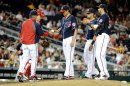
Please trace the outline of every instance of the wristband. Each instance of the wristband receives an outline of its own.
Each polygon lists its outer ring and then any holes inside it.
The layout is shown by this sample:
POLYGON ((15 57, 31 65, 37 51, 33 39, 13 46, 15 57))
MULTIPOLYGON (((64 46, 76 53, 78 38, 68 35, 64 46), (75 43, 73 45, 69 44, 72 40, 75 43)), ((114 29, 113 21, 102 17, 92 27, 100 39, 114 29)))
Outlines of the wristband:
POLYGON ((91 23, 87 23, 88 26, 91 26, 91 23))
POLYGON ((96 42, 93 40, 91 44, 92 45, 96 42))

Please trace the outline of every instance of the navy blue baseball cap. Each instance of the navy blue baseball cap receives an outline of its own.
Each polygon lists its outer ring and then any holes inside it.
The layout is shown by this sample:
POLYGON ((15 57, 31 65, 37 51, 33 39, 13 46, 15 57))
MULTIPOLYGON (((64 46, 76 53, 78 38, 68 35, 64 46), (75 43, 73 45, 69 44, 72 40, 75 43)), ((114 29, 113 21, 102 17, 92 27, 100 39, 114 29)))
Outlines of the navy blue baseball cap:
POLYGON ((37 11, 35 10, 31 10, 29 14, 29 16, 36 15, 37 15, 37 11))
POLYGON ((97 7, 107 9, 107 6, 105 4, 101 4, 97 7))
POLYGON ((91 8, 88 8, 87 11, 87 13, 95 13, 95 9, 91 8))
POLYGON ((71 10, 70 9, 68 5, 63 5, 61 8, 60 12, 63 12, 67 10, 71 10))

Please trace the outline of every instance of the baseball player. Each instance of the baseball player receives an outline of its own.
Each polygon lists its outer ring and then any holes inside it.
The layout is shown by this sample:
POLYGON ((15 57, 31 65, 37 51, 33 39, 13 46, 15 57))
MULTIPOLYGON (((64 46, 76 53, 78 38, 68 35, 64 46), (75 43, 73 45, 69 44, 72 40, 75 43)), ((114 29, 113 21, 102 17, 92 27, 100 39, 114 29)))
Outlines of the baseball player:
POLYGON ((39 36, 43 36, 44 34, 40 26, 36 21, 36 20, 39 15, 37 15, 37 11, 36 10, 32 10, 30 13, 30 19, 28 19, 25 21, 24 22, 22 25, 22 27, 20 37, 22 45, 23 55, 22 54, 23 60, 22 58, 22 63, 19 68, 19 81, 22 82, 21 78, 23 77, 24 73, 24 68, 27 62, 27 60, 28 62, 30 58, 31 60, 31 76, 28 78, 31 80, 33 80, 37 78, 36 75, 37 60, 38 56, 38 46, 39 36))
MULTIPOLYGON (((85 78, 92 79, 93 74, 94 75, 98 75, 99 73, 97 69, 96 69, 94 65, 95 61, 95 49, 94 48, 90 51, 89 52, 89 47, 92 41, 94 35, 94 31, 93 28, 89 27, 91 26, 86 25, 86 30, 87 28, 86 33, 86 39, 87 39, 84 50, 84 55, 83 55, 85 62, 87 65, 87 72, 85 74, 85 78)), ((94 17, 95 10, 93 8, 89 8, 87 11, 87 19, 86 17, 84 18, 83 19, 83 24, 87 24, 88 19, 89 20, 91 24, 97 24, 97 22, 94 17)))
POLYGON ((72 15, 71 15, 69 6, 67 5, 63 5, 61 8, 60 12, 62 13, 64 17, 62 18, 61 23, 61 28, 56 31, 59 32, 61 31, 63 39, 63 50, 65 57, 66 63, 66 67, 64 75, 64 79, 74 79, 74 71, 73 62, 74 50, 76 41, 76 37, 78 32, 77 26, 78 27, 76 18, 72 15))
POLYGON ((89 25, 93 28, 95 29, 95 35, 94 33, 95 37, 94 35, 93 40, 89 48, 90 52, 91 51, 94 43, 95 43, 96 53, 96 57, 97 61, 100 71, 100 77, 96 78, 97 79, 101 80, 105 80, 109 78, 109 74, 107 68, 106 57, 105 59, 106 55, 106 52, 108 44, 110 40, 110 35, 109 37, 110 33, 110 30, 108 29, 109 23, 109 17, 107 13, 106 14, 107 8, 108 7, 104 4, 100 4, 98 8, 98 11, 101 16, 99 17, 98 24, 92 24, 88 23, 88 25, 89 25))
MULTIPOLYGON (((22 45, 20 42, 17 46, 17 49, 16 47, 19 59, 19 63, 21 66, 22 62, 22 58, 23 60, 22 53, 23 55, 21 47, 22 45)), ((19 69, 18 69, 15 79, 15 81, 19 81, 18 77, 19 73, 19 69)))

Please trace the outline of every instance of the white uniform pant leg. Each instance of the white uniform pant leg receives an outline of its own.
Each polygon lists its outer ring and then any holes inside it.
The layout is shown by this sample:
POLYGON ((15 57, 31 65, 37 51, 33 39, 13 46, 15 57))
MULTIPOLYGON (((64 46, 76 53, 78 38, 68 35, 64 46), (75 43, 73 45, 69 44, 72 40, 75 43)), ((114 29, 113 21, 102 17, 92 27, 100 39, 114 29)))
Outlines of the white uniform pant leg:
POLYGON ((90 44, 91 44, 92 40, 87 40, 86 44, 85 44, 85 48, 84 48, 84 56, 83 56, 86 64, 87 64, 87 72, 85 73, 85 76, 90 77, 92 76, 92 74, 97 74, 98 72, 97 69, 95 68, 95 65, 94 65, 95 64, 95 55, 94 54, 96 53, 94 52, 94 47, 93 48, 92 51, 89 51, 89 46, 90 46, 90 44), (96 70, 96 71, 95 70, 96 70))
POLYGON ((95 67, 95 63, 96 55, 96 41, 94 44, 93 50, 94 48, 94 53, 93 51, 94 55, 94 60, 93 58, 94 61, 92 74, 94 75, 98 75, 99 73, 98 69, 95 67))
MULTIPOLYGON (((22 64, 23 57, 21 56, 23 55, 19 55, 19 66, 22 64)), ((19 75, 19 68, 21 67, 19 67, 15 78, 15 81, 19 81, 18 80, 17 76, 19 75)))
POLYGON ((36 74, 37 63, 38 55, 38 44, 31 44, 33 45, 28 45, 29 50, 30 50, 31 64, 31 76, 35 76, 36 74))
POLYGON ((24 68, 26 64, 30 57, 30 53, 28 52, 30 52, 28 48, 28 45, 22 44, 23 55, 22 56, 23 58, 21 62, 20 61, 19 72, 24 73, 24 68))
POLYGON ((98 69, 97 68, 96 69, 94 65, 93 68, 92 75, 98 75, 99 73, 98 69))
POLYGON ((63 39, 63 49, 66 61, 66 66, 64 76, 74 76, 74 70, 73 63, 74 51, 75 45, 74 47, 70 47, 70 44, 72 40, 72 37, 68 37, 70 38, 63 39))
POLYGON ((100 71, 100 76, 104 76, 105 75, 109 77, 109 74, 107 69, 106 56, 106 52, 108 44, 110 39, 109 35, 108 35, 104 33, 103 34, 98 36, 96 40, 96 46, 97 44, 96 51, 96 57, 97 61, 100 71))

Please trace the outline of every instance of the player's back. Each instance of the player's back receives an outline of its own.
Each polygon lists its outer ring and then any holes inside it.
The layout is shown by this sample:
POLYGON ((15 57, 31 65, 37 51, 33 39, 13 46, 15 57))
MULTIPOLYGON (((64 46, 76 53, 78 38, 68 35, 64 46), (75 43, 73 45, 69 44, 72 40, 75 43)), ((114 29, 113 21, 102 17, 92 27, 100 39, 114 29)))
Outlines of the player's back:
POLYGON ((34 26, 35 27, 32 19, 29 19, 25 21, 22 25, 21 34, 20 33, 22 43, 25 44, 34 44, 35 42, 35 37, 36 35, 35 30, 34 26))

